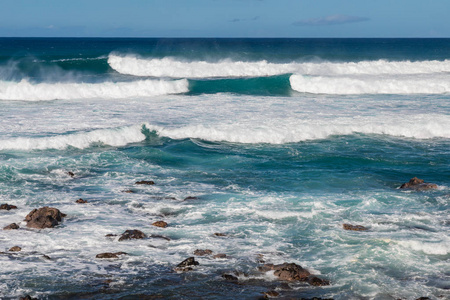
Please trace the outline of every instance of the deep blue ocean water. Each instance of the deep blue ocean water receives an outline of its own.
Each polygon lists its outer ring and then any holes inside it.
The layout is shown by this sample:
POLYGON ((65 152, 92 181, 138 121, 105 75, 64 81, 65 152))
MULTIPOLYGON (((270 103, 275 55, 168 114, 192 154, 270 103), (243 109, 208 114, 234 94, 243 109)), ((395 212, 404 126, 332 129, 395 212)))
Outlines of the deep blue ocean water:
POLYGON ((281 299, 320 298, 347 299, 446 299, 450 297, 450 39, 94 39, 0 38, 0 202, 18 206, 18 210, 0 210, 0 227, 17 222, 21 229, 0 231, 0 299, 16 299, 27 294, 42 299, 257 299, 274 289, 281 299), (262 263, 296 263, 331 283, 319 288, 302 282, 282 282, 271 272, 259 272, 262 263), (32 209, 44 206, 56 207, 68 216, 53 229, 27 229, 24 218, 32 209), (121 241, 104 235, 122 233, 128 229, 138 229, 149 235, 163 235, 171 240, 152 237, 142 240, 121 241), (416 176, 439 186, 435 190, 419 191, 399 189, 401 184, 416 176), (184 274, 173 270, 177 264, 192 255, 200 264, 184 274), (96 259, 99 252, 128 252, 119 259, 96 259), (213 254, 225 253, 227 258, 194 255, 195 249, 211 249, 213 254), (368 231, 344 231, 343 223, 366 226, 368 231), (223 273, 238 276, 238 284, 223 279, 223 273), (148 186, 135 185, 138 180, 152 180, 156 184, 148 186), (154 227, 153 221, 166 220, 168 228, 154 227), (14 254, 7 250, 18 245, 23 250, 14 254), (74 203, 82 197, 88 204, 74 203), (227 234, 220 238, 213 233, 227 234))

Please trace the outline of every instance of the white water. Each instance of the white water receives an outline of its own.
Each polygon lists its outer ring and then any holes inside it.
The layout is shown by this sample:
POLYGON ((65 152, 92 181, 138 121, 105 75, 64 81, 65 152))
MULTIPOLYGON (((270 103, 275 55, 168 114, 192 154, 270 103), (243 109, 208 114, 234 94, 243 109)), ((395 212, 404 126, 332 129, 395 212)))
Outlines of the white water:
POLYGON ((374 75, 385 74, 419 74, 446 73, 450 72, 450 60, 440 61, 420 61, 416 62, 406 61, 389 61, 383 60, 339 63, 333 62, 302 62, 280 63, 271 63, 264 60, 251 62, 245 61, 235 61, 227 59, 216 62, 200 61, 185 61, 170 57, 160 58, 144 58, 134 55, 126 55, 110 54, 108 58, 108 62, 111 67, 120 73, 138 76, 168 77, 179 78, 200 78, 223 77, 249 77, 270 76, 290 73, 308 75, 339 75, 362 74, 374 75))
POLYGON ((183 93, 188 91, 188 84, 187 80, 168 81, 160 80, 143 80, 127 82, 81 83, 31 83, 25 79, 19 82, 5 81, 0 81, 0 100, 22 100, 33 101, 63 99, 88 99, 92 98, 113 99, 118 99, 136 97, 144 97, 169 94, 174 94, 183 93))

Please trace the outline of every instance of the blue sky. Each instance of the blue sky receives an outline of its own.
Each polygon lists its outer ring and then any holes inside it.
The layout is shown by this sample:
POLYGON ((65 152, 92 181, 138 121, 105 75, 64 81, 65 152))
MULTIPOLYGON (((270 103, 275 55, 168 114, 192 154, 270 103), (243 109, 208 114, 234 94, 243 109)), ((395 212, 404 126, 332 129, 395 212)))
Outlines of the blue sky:
POLYGON ((87 37, 450 37, 450 0, 266 0, 70 0, 0 0, 0 36, 87 37))

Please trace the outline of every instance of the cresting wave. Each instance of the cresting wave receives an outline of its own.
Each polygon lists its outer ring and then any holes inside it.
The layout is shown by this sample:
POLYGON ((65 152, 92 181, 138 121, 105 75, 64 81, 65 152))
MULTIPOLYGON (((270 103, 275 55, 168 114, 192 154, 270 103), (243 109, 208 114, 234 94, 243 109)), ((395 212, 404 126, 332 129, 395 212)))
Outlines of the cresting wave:
POLYGON ((167 77, 178 78, 201 78, 224 77, 249 77, 270 76, 293 73, 293 74, 314 75, 336 75, 365 74, 369 75, 386 74, 419 74, 446 73, 450 72, 450 60, 440 61, 390 61, 382 60, 372 61, 350 62, 337 63, 333 62, 307 62, 273 63, 264 60, 251 62, 235 61, 228 59, 216 62, 198 61, 184 61, 169 57, 161 58, 144 58, 133 55, 120 55, 112 53, 108 58, 109 65, 115 70, 120 73, 137 76, 167 77))
POLYGON ((450 84, 449 75, 436 74, 421 76, 417 75, 413 76, 404 76, 400 75, 394 76, 360 76, 356 77, 348 76, 337 77, 325 76, 315 76, 293 75, 289 78, 292 89, 299 92, 317 94, 339 94, 343 95, 358 94, 441 94, 450 93, 450 84))
POLYGON ((0 100, 19 100, 34 101, 45 100, 68 99, 86 99, 91 98, 114 99, 153 96, 169 94, 175 94, 188 92, 188 81, 184 79, 175 81, 155 80, 143 80, 128 82, 79 83, 32 83, 26 80, 18 82, 6 81, 0 81, 0 100))

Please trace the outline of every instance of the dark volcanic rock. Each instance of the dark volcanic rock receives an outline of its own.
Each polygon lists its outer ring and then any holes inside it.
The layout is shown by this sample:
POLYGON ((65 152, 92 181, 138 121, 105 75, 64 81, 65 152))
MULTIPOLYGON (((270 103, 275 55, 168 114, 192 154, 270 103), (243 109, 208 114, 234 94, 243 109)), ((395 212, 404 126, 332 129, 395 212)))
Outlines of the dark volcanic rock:
POLYGON ((153 181, 148 181, 142 180, 144 181, 139 181, 135 182, 135 184, 142 185, 153 185, 156 183, 153 181))
POLYGON ((316 286, 329 285, 329 282, 312 275, 309 271, 294 263, 285 263, 277 265, 270 264, 266 264, 259 268, 261 271, 266 272, 274 269, 274 275, 280 278, 280 280, 291 281, 303 281, 316 286))
POLYGON ((400 188, 401 189, 410 189, 418 191, 421 191, 431 189, 437 189, 438 186, 436 184, 430 183, 425 183, 423 179, 420 179, 416 177, 410 179, 410 181, 401 185, 400 188))
POLYGON ((134 229, 136 230, 127 230, 120 236, 119 241, 127 240, 132 239, 143 239, 147 237, 142 231, 138 230, 134 229))
POLYGON ((19 229, 19 226, 15 223, 13 223, 9 225, 4 227, 3 230, 10 230, 19 229))
POLYGON ((105 258, 109 259, 114 258, 119 258, 119 255, 124 255, 128 254, 124 252, 119 252, 113 253, 108 252, 104 253, 101 253, 96 255, 96 258, 100 258, 104 259, 105 258))
POLYGON ((343 228, 346 230, 359 231, 365 231, 369 229, 365 227, 360 225, 343 224, 343 228))
POLYGON ((152 225, 158 227, 165 228, 169 225, 164 221, 157 221, 153 223, 152 224, 152 225))
POLYGON ((0 206, 0 210, 6 210, 17 209, 17 206, 13 205, 10 205, 6 203, 5 204, 1 204, 0 206))
POLYGON ((27 221, 27 227, 40 229, 47 228, 51 228, 57 225, 62 221, 62 217, 65 217, 66 215, 62 213, 57 209, 48 207, 41 207, 43 208, 35 209, 26 216, 25 221, 27 221))
POLYGON ((197 256, 203 256, 210 255, 214 252, 212 250, 208 249, 198 249, 194 251, 193 254, 197 256))
POLYGON ((77 200, 76 199, 76 203, 84 204, 89 202, 81 198, 77 200))
POLYGON ((11 252, 18 252, 22 250, 22 248, 18 246, 15 246, 11 248, 8 250, 11 252))
POLYGON ((184 272, 194 270, 190 267, 192 266, 200 265, 199 264, 195 259, 195 258, 194 257, 190 257, 186 259, 176 266, 175 271, 184 272))

